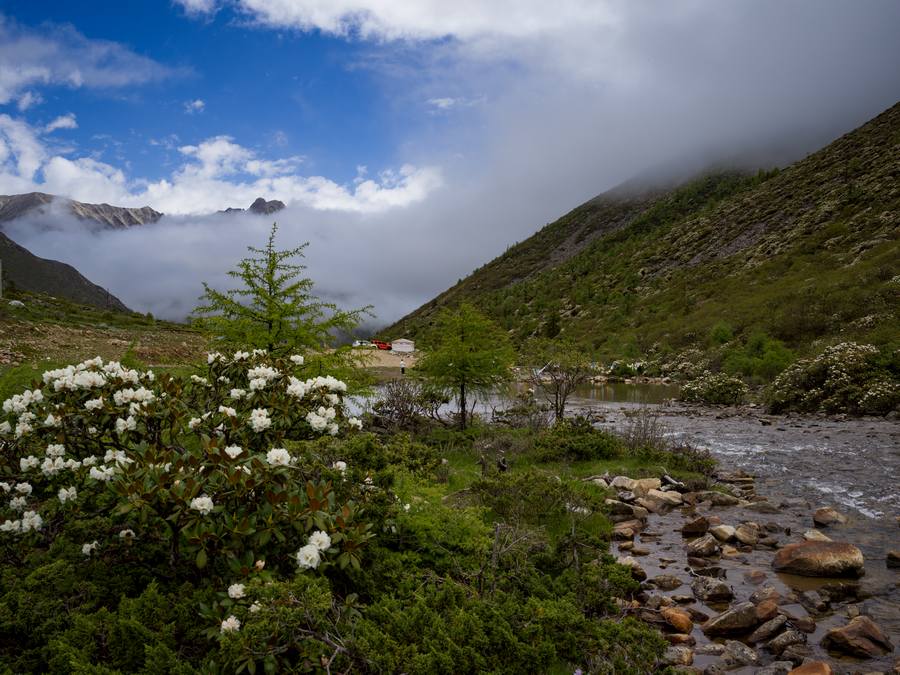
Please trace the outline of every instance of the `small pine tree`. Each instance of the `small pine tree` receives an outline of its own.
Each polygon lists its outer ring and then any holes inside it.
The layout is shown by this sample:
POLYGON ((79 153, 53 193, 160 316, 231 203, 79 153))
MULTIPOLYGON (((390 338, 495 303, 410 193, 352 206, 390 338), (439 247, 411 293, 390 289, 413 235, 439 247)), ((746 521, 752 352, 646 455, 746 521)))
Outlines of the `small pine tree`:
POLYGON ((464 304, 455 310, 445 310, 437 317, 433 335, 433 344, 416 366, 416 370, 438 387, 456 392, 459 408, 459 422, 462 429, 467 427, 467 403, 469 395, 488 391, 510 380, 515 354, 506 334, 487 318, 470 305, 464 304))
POLYGON ((264 348, 271 352, 323 353, 324 349, 333 346, 337 334, 349 334, 358 326, 363 315, 370 314, 370 307, 349 311, 340 310, 335 304, 320 301, 312 292, 313 280, 300 276, 307 266, 290 262, 296 258, 302 258, 306 243, 289 250, 275 250, 277 223, 273 225, 265 248, 247 247, 252 255, 241 260, 235 270, 228 271, 228 275, 241 283, 238 287, 222 292, 204 283, 204 294, 200 299, 203 303, 194 310, 197 325, 229 346, 237 348, 264 348))

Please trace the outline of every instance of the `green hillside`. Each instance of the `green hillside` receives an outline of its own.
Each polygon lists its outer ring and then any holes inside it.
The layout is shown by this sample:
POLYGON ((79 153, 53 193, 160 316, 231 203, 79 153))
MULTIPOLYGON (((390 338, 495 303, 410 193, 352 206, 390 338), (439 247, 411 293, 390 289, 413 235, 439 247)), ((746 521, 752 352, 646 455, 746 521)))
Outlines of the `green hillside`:
POLYGON ((725 172, 704 176, 666 193, 631 197, 621 188, 587 202, 508 251, 383 332, 389 338, 422 336, 440 308, 468 300, 483 309, 520 341, 534 335, 571 336, 600 358, 659 356, 765 334, 799 354, 815 351, 829 341, 853 339, 888 345, 900 335, 897 312, 900 296, 900 103, 858 129, 785 169, 751 176, 725 172))

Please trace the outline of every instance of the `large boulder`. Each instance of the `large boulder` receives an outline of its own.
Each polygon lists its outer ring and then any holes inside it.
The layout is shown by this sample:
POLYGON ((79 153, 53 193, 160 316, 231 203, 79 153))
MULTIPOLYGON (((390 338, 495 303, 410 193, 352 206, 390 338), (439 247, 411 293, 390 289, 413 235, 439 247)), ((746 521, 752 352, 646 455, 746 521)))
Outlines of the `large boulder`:
POLYGON ((646 498, 661 502, 671 507, 679 506, 683 503, 683 499, 680 493, 673 491, 664 492, 657 489, 651 489, 646 493, 646 498))
POLYGON ((751 648, 741 642, 734 640, 730 640, 725 643, 725 649, 722 656, 723 661, 729 666, 733 667, 750 666, 757 665, 760 660, 758 654, 751 648))
POLYGON ((661 486, 661 480, 658 478, 645 478, 643 479, 638 479, 633 481, 632 487, 628 488, 631 491, 638 497, 642 497, 647 495, 650 490, 658 490, 661 486))
POLYGON ((759 626, 748 638, 748 642, 755 643, 769 640, 780 632, 787 622, 787 618, 782 614, 775 615, 775 617, 759 626))
POLYGON ((701 501, 707 501, 716 506, 735 506, 739 504, 740 500, 732 495, 716 491, 706 491, 698 493, 698 499, 701 501))
POLYGON ((848 521, 847 517, 831 507, 824 507, 815 511, 813 518, 815 524, 822 527, 826 527, 838 524, 844 524, 848 521))
POLYGON ((821 642, 823 647, 863 658, 872 658, 893 652, 893 645, 877 624, 867 617, 862 615, 854 618, 845 627, 830 629, 821 642))
POLYGON ((720 542, 728 542, 734 538, 736 530, 733 526, 721 524, 710 528, 709 530, 720 542))
POLYGON ((673 607, 668 607, 661 610, 661 615, 664 620, 678 632, 684 634, 690 634, 693 628, 693 623, 688 613, 684 610, 673 607))
POLYGON ((794 630, 787 630, 768 642, 766 646, 771 652, 777 655, 781 655, 790 645, 803 644, 806 642, 806 636, 801 632, 794 630))
POLYGON ((760 535, 759 527, 754 523, 741 523, 735 530, 735 538, 744 545, 754 546, 759 541, 760 535))
POLYGON ((736 605, 728 610, 710 619, 701 626, 704 633, 711 636, 737 634, 745 632, 755 627, 757 623, 756 606, 750 602, 745 602, 736 605))
POLYGON ((864 574, 864 558, 861 551, 855 546, 845 543, 810 541, 795 543, 783 547, 776 553, 772 564, 777 571, 805 576, 822 577, 838 577, 845 576, 858 577, 864 574))

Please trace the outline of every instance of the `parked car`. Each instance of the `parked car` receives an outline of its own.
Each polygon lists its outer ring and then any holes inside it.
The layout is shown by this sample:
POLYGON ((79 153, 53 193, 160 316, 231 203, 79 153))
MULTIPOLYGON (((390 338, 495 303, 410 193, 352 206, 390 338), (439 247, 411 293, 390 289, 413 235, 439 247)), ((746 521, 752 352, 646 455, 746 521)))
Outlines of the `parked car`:
POLYGON ((365 340, 356 340, 351 344, 355 348, 377 348, 371 341, 365 340))
POLYGON ((391 350, 392 348, 391 344, 383 341, 377 340, 372 340, 372 344, 376 347, 381 350, 391 350))

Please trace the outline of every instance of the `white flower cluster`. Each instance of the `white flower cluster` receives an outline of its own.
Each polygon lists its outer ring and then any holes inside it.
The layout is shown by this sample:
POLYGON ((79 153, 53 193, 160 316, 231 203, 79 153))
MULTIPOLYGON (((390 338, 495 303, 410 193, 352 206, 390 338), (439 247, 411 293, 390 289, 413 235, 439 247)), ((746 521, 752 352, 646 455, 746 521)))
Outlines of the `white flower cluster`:
POLYGON ((7 520, 0 525, 0 531, 4 532, 21 533, 26 533, 32 530, 37 531, 43 527, 43 522, 42 518, 37 512, 29 510, 24 512, 21 519, 15 520, 7 520))
POLYGON ((239 619, 233 615, 230 615, 229 617, 221 622, 220 629, 222 633, 236 632, 240 629, 241 623, 239 619))
POLYGON ((136 430, 137 425, 137 421, 133 415, 129 415, 126 419, 119 418, 116 420, 115 427, 118 434, 121 435, 127 432, 136 430))
POLYGON ((247 374, 249 381, 249 390, 256 391, 265 388, 270 382, 280 376, 279 371, 269 366, 257 366, 249 370, 247 374))
POLYGON ((243 398, 246 394, 246 390, 238 388, 232 388, 229 393, 230 397, 238 400, 243 398))
POLYGON ((143 387, 136 389, 128 388, 116 391, 113 396, 114 402, 120 406, 133 402, 140 406, 144 406, 154 401, 156 397, 151 391, 143 387))
POLYGON ((329 535, 322 531, 316 531, 311 534, 307 540, 307 544, 299 549, 296 554, 296 559, 298 566, 302 569, 314 569, 318 567, 321 561, 321 554, 331 546, 331 539, 329 535))
POLYGON ((77 491, 75 486, 72 486, 68 488, 60 488, 58 493, 58 497, 61 503, 65 503, 70 500, 75 500, 77 497, 77 491))
POLYGON ((245 589, 245 584, 236 583, 229 586, 227 591, 228 595, 231 599, 240 599, 246 596, 245 589))
POLYGON ((236 411, 234 408, 220 405, 218 409, 218 412, 232 418, 236 416, 236 411))
POLYGON ((4 401, 2 407, 4 412, 8 413, 12 412, 18 414, 25 412, 28 407, 33 403, 40 403, 43 399, 43 392, 39 389, 33 390, 25 390, 22 394, 14 395, 10 398, 4 401))
POLYGON ((304 363, 304 357, 301 355, 295 354, 290 356, 290 361, 297 365, 303 365, 304 363))
POLYGON ((289 466, 294 460, 285 448, 274 448, 269 450, 266 456, 267 463, 272 466, 289 466))
POLYGON ((271 421, 268 410, 261 408, 256 408, 251 412, 249 422, 252 429, 257 432, 261 432, 267 429, 271 426, 271 421))
POLYGON ((190 503, 190 509, 198 511, 202 515, 208 515, 213 510, 214 506, 213 500, 209 497, 205 495, 201 495, 200 497, 193 498, 190 503))
POLYGON ((83 544, 81 551, 84 556, 89 556, 97 549, 99 545, 98 541, 95 541, 88 543, 83 544))
POLYGON ((313 430, 319 432, 326 431, 332 435, 338 434, 338 425, 334 421, 336 414, 335 408, 327 408, 320 406, 317 411, 311 411, 307 414, 305 419, 309 423, 313 430))
POLYGON ((224 452, 232 459, 234 459, 242 454, 243 450, 240 446, 228 446, 224 448, 224 452))
POLYGON ((210 365, 218 361, 225 362, 225 357, 220 353, 216 352, 212 352, 207 354, 207 363, 210 365))
POLYGON ((250 357, 250 353, 246 351, 241 351, 239 350, 234 353, 233 357, 233 361, 240 361, 248 359, 250 357))

